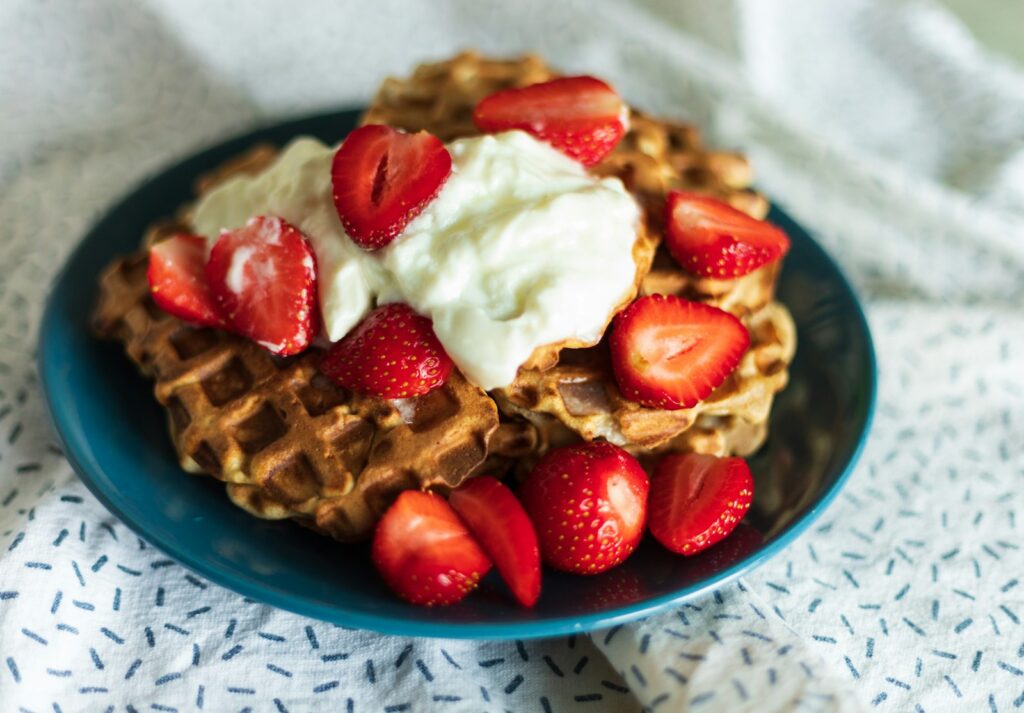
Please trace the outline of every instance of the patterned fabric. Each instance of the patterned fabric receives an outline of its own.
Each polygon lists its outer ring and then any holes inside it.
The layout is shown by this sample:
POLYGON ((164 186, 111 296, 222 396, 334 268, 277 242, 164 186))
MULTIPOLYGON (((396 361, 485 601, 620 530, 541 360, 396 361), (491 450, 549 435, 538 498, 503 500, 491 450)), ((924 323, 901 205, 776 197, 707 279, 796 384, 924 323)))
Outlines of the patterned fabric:
POLYGON ((647 3, 642 11, 621 3, 366 3, 357 16, 328 3, 247 3, 244 14, 202 0, 99 0, 89 3, 10 0, 0 6, 0 226, 0 711, 148 710, 569 711, 1008 710, 1024 707, 1024 555, 1018 511, 1024 463, 1024 78, 1020 69, 981 52, 954 21, 926 1, 647 3), (881 366, 880 405, 866 453, 845 491, 814 528, 771 562, 741 581, 641 623, 568 639, 525 643, 412 640, 338 628, 246 601, 180 568, 108 515, 71 473, 48 432, 31 362, 45 287, 76 240, 107 206, 144 176, 200 145, 260 119, 365 100, 381 77, 468 46, 501 55, 534 49, 566 69, 609 77, 638 107, 691 119, 706 127, 710 143, 749 151, 764 189, 818 235, 865 295, 881 366))

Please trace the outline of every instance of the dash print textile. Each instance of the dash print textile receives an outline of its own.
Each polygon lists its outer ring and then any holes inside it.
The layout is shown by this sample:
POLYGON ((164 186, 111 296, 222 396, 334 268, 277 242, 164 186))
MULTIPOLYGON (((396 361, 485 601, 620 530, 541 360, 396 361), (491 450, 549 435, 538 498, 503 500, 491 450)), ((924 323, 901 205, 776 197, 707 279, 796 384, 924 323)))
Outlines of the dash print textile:
POLYGON ((953 18, 926 0, 665 2, 375 3, 356 12, 328 2, 218 4, 189 0, 98 0, 91 2, 7 0, 0 10, 0 269, 0 711, 562 711, 1011 711, 1024 709, 1024 304, 1024 72, 982 51, 953 18), (740 148, 752 157, 760 187, 811 230, 847 272, 865 300, 880 362, 879 404, 871 437, 846 490, 811 529, 767 565, 725 588, 645 621, 577 637, 535 642, 468 642, 406 639, 344 629, 250 602, 183 569, 130 532, 91 497, 58 452, 45 419, 33 365, 35 336, 47 285, 76 241, 107 206, 147 175, 203 145, 262 120, 365 101, 380 80, 468 46, 501 56, 535 50, 566 71, 605 76, 636 106, 698 122, 710 144, 740 148))

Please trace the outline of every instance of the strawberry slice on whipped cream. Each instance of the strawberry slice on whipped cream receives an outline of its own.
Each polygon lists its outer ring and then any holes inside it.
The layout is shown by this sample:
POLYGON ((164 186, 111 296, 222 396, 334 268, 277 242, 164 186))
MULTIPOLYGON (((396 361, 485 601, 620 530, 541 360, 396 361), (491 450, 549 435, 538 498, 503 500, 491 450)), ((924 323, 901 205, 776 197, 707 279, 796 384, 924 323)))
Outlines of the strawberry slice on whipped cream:
POLYGON ((256 216, 239 228, 222 231, 211 249, 205 271, 208 282, 219 311, 234 332, 255 342, 275 355, 286 356, 303 352, 315 336, 317 324, 317 264, 313 250, 301 232, 286 220, 271 216, 256 216))

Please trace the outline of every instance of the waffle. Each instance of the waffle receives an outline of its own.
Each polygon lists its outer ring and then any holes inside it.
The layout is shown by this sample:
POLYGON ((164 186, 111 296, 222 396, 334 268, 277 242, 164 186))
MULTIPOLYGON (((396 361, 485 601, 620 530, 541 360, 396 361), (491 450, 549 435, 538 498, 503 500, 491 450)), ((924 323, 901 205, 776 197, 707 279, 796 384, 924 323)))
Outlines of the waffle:
MULTIPOLYGON (((763 442, 773 395, 785 386, 795 346, 795 329, 788 311, 773 299, 779 264, 771 264, 733 281, 704 278, 683 272, 661 244, 665 196, 673 188, 710 194, 759 219, 769 210, 766 198, 749 188, 752 176, 749 164, 741 154, 706 150, 695 127, 655 119, 632 109, 628 133, 612 153, 593 169, 599 175, 619 177, 644 208, 643 262, 638 261, 639 294, 672 294, 721 307, 742 319, 752 334, 752 346, 735 372, 710 397, 692 409, 672 411, 646 408, 624 398, 615 384, 605 346, 578 349, 576 344, 561 344, 537 351, 510 386, 492 392, 506 419, 521 419, 534 426, 537 453, 573 440, 603 438, 640 454, 668 449, 748 455, 763 442)), ((530 55, 514 60, 491 60, 470 51, 445 62, 422 65, 408 79, 386 79, 361 122, 384 123, 411 131, 426 130, 447 140, 477 134, 471 111, 478 101, 494 91, 536 83, 558 76, 538 58, 530 55)))
MULTIPOLYGON (((712 194, 759 218, 767 214, 768 201, 749 187, 752 173, 748 162, 742 154, 709 150, 702 146, 699 131, 693 126, 656 120, 632 109, 630 113, 630 130, 613 152, 593 170, 596 174, 618 176, 647 208, 654 208, 655 229, 660 230, 661 212, 665 196, 670 189, 695 190, 712 194)), ((421 65, 407 79, 389 78, 385 80, 362 118, 362 123, 386 124, 409 131, 425 130, 447 141, 480 133, 472 122, 472 109, 479 100, 493 92, 549 80, 559 75, 533 54, 510 60, 491 60, 473 52, 464 52, 449 60, 421 65)))
MULTIPOLYGON (((486 394, 455 372, 444 387, 420 398, 392 401, 345 392, 318 373, 319 349, 291 358, 275 358, 249 341, 215 330, 193 328, 159 310, 148 295, 145 252, 115 261, 102 276, 93 329, 102 337, 119 340, 143 374, 154 379, 156 399, 167 409, 170 432, 183 469, 222 480, 233 503, 264 519, 289 518, 344 542, 364 538, 397 493, 407 488, 452 488, 475 473, 521 471, 552 447, 582 439, 606 438, 647 459, 665 450, 748 455, 763 442, 773 394, 785 385, 796 336, 787 310, 773 300, 777 264, 735 280, 708 280, 684 273, 660 245, 665 194, 675 188, 710 193, 757 217, 765 216, 769 204, 750 188, 750 165, 738 154, 706 150, 693 127, 659 121, 633 110, 628 135, 594 172, 620 178, 641 204, 644 215, 633 253, 638 268, 632 294, 670 293, 720 306, 739 316, 751 332, 753 345, 734 374, 705 401, 683 412, 648 409, 624 399, 615 387, 605 346, 567 341, 538 348, 510 387, 486 394)), ((468 52, 445 62, 420 66, 409 79, 386 79, 362 120, 412 130, 426 129, 446 141, 478 133, 471 120, 472 106, 492 91, 548 80, 556 75, 535 56, 498 62, 468 52)), ((273 161, 277 149, 261 145, 196 181, 200 195, 233 175, 257 173, 273 161)), ((146 236, 145 245, 189 228, 187 207, 178 220, 157 223, 146 236)))
MULTIPOLYGON (((670 189, 695 190, 710 193, 759 218, 768 213, 767 199, 750 189, 751 172, 748 161, 741 154, 709 151, 701 146, 699 132, 692 126, 658 121, 632 109, 629 132, 611 154, 593 170, 598 175, 619 177, 644 207, 644 218, 634 250, 638 285, 618 307, 625 307, 635 296, 664 290, 654 288, 661 283, 688 279, 687 288, 733 292, 730 285, 699 285, 677 268, 661 266, 651 270, 652 261, 664 265, 672 260, 665 254, 654 258, 662 230, 664 199, 670 189)), ((530 54, 514 60, 492 60, 473 52, 465 52, 449 60, 420 65, 408 79, 386 78, 361 120, 361 124, 385 124, 409 131, 426 130, 445 141, 480 134, 472 120, 472 109, 484 97, 496 91, 542 82, 559 76, 539 58, 530 54)), ((561 349, 591 346, 580 342, 568 341, 537 348, 523 368, 544 370, 556 365, 561 349)))
POLYGON ((362 118, 361 124, 385 124, 412 132, 426 130, 446 142, 479 133, 472 120, 472 111, 478 100, 491 93, 508 88, 525 86, 553 79, 556 75, 539 57, 528 55, 516 60, 491 60, 473 52, 465 52, 445 62, 421 64, 407 80, 391 77, 384 80, 362 118))
MULTIPOLYGON (((486 460, 490 438, 499 428, 495 402, 456 372, 443 387, 424 396, 396 402, 350 393, 333 385, 316 368, 322 352, 314 349, 294 358, 277 358, 250 342, 217 330, 193 328, 159 310, 149 296, 145 252, 114 262, 101 277, 99 302, 94 314, 94 330, 101 336, 119 340, 143 374, 155 380, 155 397, 168 410, 170 431, 183 470, 208 474, 226 483, 230 499, 253 514, 268 519, 293 518, 343 542, 366 537, 381 514, 400 491, 411 488, 449 488, 457 485, 486 460)), ((149 242, 182 229, 181 225, 163 224, 150 231, 149 242)), ((513 450, 518 444, 514 438, 504 440, 513 450)))
POLYGON ((587 440, 603 439, 639 453, 667 450, 699 450, 703 452, 749 454, 760 444, 760 438, 743 436, 763 435, 763 429, 753 427, 766 423, 774 394, 785 386, 788 376, 787 368, 795 349, 795 330, 791 317, 781 304, 772 302, 747 320, 753 342, 736 369, 708 398, 689 409, 665 410, 647 408, 625 398, 615 384, 607 350, 603 347, 564 351, 557 366, 545 371, 523 369, 513 384, 493 393, 503 412, 527 419, 539 429, 542 448, 563 443, 572 436, 554 428, 552 421, 587 440), (685 434, 699 422, 706 435, 699 441, 685 434), (729 426, 731 432, 707 446, 713 439, 708 433, 729 426))

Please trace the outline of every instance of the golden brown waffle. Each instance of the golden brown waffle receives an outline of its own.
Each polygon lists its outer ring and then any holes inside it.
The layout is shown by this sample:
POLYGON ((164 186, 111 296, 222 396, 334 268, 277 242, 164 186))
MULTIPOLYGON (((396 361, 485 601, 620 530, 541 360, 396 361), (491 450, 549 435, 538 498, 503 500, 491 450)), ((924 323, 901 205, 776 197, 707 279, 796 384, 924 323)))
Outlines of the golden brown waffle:
MULTIPOLYGON (((552 446, 585 438, 603 437, 626 446, 643 458, 666 449, 748 455, 763 441, 772 395, 784 386, 796 338, 788 311, 773 301, 776 265, 734 281, 700 279, 683 272, 660 246, 664 197, 673 188, 711 193, 760 218, 767 212, 767 201, 749 188, 750 166, 739 154, 707 151, 693 127, 655 120, 633 111, 629 134, 595 172, 619 177, 643 205, 645 216, 634 251, 639 294, 671 293, 717 305, 740 316, 751 330, 753 346, 733 375, 708 399, 689 411, 650 410, 622 399, 614 384, 604 348, 566 342, 537 349, 513 385, 494 394, 504 409, 500 424, 495 401, 456 373, 444 388, 420 398, 397 402, 356 395, 338 388, 317 372, 318 351, 287 359, 275 358, 249 342, 212 329, 194 329, 160 311, 148 296, 144 253, 114 262, 103 275, 94 326, 100 335, 122 341, 131 359, 155 382, 156 399, 168 409, 171 433, 183 468, 222 479, 233 502, 261 518, 292 518, 343 541, 364 537, 394 496, 404 488, 453 487, 472 473, 500 471, 530 463, 552 446)), ((410 130, 425 129, 446 140, 476 134, 471 109, 483 96, 500 89, 536 83, 556 76, 538 57, 498 62, 469 52, 446 62, 420 66, 409 80, 386 79, 362 123, 384 123, 410 130)), ((261 145, 196 182, 200 194, 233 175, 259 172, 273 161, 277 149, 261 145)), ((188 228, 186 212, 182 221, 157 224, 147 236, 146 245, 188 228)))
MULTIPOLYGON (((502 411, 520 416, 534 424, 554 446, 564 439, 564 435, 552 431, 551 418, 588 440, 603 439, 636 451, 650 451, 668 446, 673 450, 684 449, 687 439, 672 441, 689 429, 704 415, 718 420, 704 419, 704 429, 726 425, 720 419, 731 418, 730 426, 766 423, 774 394, 785 386, 788 376, 787 368, 795 350, 795 329, 787 310, 777 303, 771 303, 752 316, 748 323, 753 341, 737 368, 709 397, 691 409, 665 410, 646 408, 622 396, 614 381, 607 351, 604 347, 564 351, 558 365, 546 371, 522 370, 513 385, 494 392, 502 411)), ((737 447, 734 452, 752 452, 760 442, 736 443, 737 436, 721 440, 737 447)))
MULTIPOLYGON (((445 141, 480 134, 472 120, 472 111, 476 103, 485 96, 496 91, 545 81, 558 76, 536 56, 528 55, 516 60, 496 60, 485 58, 476 53, 466 52, 444 62, 420 65, 408 79, 386 78, 361 120, 362 124, 385 124, 410 131, 426 130, 445 141)), ((608 317, 631 303, 639 291, 641 282, 650 270, 659 238, 646 228, 646 216, 634 246, 633 255, 637 268, 635 285, 608 317)), ((555 365, 561 349, 586 347, 592 344, 572 340, 537 347, 522 367, 529 369, 547 369, 555 365)))
MULTIPOLYGON (((168 409, 171 435, 185 471, 206 473, 226 482, 231 500, 264 519, 293 517, 342 541, 364 538, 397 493, 407 488, 455 487, 486 459, 489 439, 499 426, 495 402, 456 372, 445 386, 421 397, 395 402, 353 394, 336 387, 316 370, 320 353, 313 349, 296 358, 276 358, 249 341, 216 330, 193 328, 159 310, 148 295, 145 252, 113 263, 104 273, 93 325, 99 335, 122 341, 130 358, 155 382, 155 398, 168 409)), ((160 234, 175 230, 172 224, 154 229, 160 234)))
POLYGON ((474 52, 465 52, 447 61, 421 64, 407 80, 390 77, 384 80, 362 119, 362 124, 385 124, 410 131, 425 130, 446 141, 479 133, 472 121, 472 111, 476 103, 485 96, 499 90, 530 85, 553 78, 557 75, 538 57, 530 55, 514 60, 495 60, 486 58, 474 52))
MULTIPOLYGON (((779 264, 772 264, 734 281, 701 278, 682 271, 662 246, 657 248, 649 268, 650 250, 661 243, 665 196, 673 188, 712 194, 755 217, 763 218, 769 209, 765 198, 749 188, 753 173, 742 154, 706 150, 695 127, 651 118, 633 109, 628 134, 594 172, 620 178, 645 209, 645 225, 638 262, 639 294, 669 293, 718 306, 740 317, 752 332, 752 346, 735 373, 711 397, 691 410, 669 411, 646 408, 624 399, 617 389, 604 346, 582 349, 563 343, 538 350, 510 386, 493 393, 506 417, 519 417, 534 425, 538 452, 578 438, 604 438, 638 452, 667 448, 717 453, 750 453, 763 441, 772 398, 784 386, 795 347, 795 330, 786 308, 772 301, 779 264)), ((501 62, 468 52, 447 61, 422 65, 407 79, 387 78, 363 118, 363 123, 384 123, 411 131, 426 130, 447 140, 477 134, 471 115, 476 102, 492 92, 547 80, 558 76, 534 55, 501 62)))
POLYGON ((664 249, 658 249, 653 266, 641 283, 640 295, 673 294, 688 300, 707 303, 728 311, 744 321, 764 308, 773 301, 776 280, 780 266, 778 262, 772 263, 739 278, 727 280, 700 277, 682 271, 664 249))
MULTIPOLYGON (((693 126, 657 120, 634 110, 630 114, 630 130, 613 152, 594 169, 597 174, 618 176, 657 216, 655 231, 660 230, 660 212, 665 196, 670 189, 695 190, 715 195, 756 217, 764 217, 768 209, 766 198, 749 189, 752 174, 748 161, 741 154, 709 150, 701 144, 698 130, 693 126)), ((526 86, 559 76, 534 54, 508 60, 488 59, 474 52, 465 52, 449 60, 421 65, 406 79, 386 78, 362 119, 362 124, 381 123, 411 131, 426 130, 446 141, 479 133, 472 121, 472 109, 480 99, 498 90, 526 86)))
MULTIPOLYGON (((663 202, 670 189, 695 190, 715 195, 760 219, 768 212, 766 198, 749 189, 752 174, 748 161, 740 154, 707 150, 701 144, 698 130, 691 126, 656 120, 634 110, 630 113, 630 130, 613 152, 593 170, 600 175, 619 177, 644 207, 645 218, 634 251, 640 294, 670 291, 659 287, 663 283, 675 284, 674 293, 711 291, 731 294, 723 299, 735 302, 745 291, 732 289, 731 281, 698 280, 665 262, 672 260, 666 255, 653 256, 661 239, 663 202)), ((425 130, 447 141, 479 134, 472 120, 472 109, 482 98, 496 91, 542 82, 559 76, 534 54, 511 60, 488 59, 474 52, 466 52, 446 61, 420 65, 408 79, 386 78, 361 120, 362 124, 381 123, 411 131, 425 130)), ((545 370, 556 363, 561 349, 590 346, 582 343, 569 341, 538 348, 523 368, 545 370)), ((619 307, 625 307, 637 293, 630 293, 619 307)), ((750 309, 763 307, 769 300, 763 300, 750 309)))

